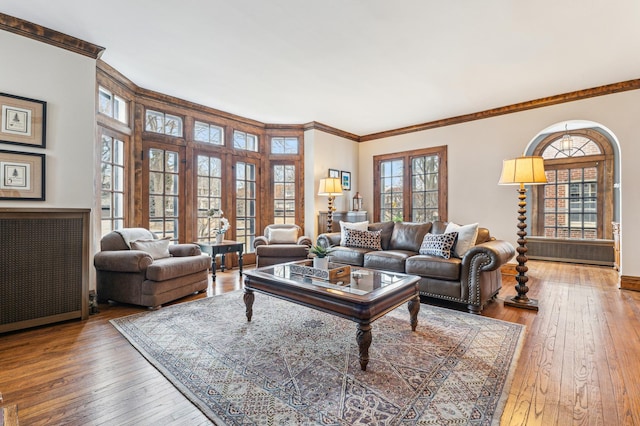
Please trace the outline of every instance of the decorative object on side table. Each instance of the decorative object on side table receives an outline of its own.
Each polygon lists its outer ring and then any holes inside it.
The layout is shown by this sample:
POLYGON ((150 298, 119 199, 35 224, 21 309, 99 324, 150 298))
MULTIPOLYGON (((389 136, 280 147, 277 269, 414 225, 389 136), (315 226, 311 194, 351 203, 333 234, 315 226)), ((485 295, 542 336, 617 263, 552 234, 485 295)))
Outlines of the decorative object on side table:
POLYGON ((526 273, 528 270, 526 263, 528 259, 526 255, 527 252, 526 241, 526 189, 524 185, 541 184, 546 184, 547 180, 544 168, 544 161, 543 157, 537 156, 524 157, 508 160, 504 160, 501 177, 499 183, 501 185, 519 185, 519 203, 518 218, 519 222, 517 226, 519 230, 517 234, 519 237, 518 241, 519 247, 516 248, 518 265, 516 269, 518 273, 516 279, 518 283, 515 287, 518 294, 514 297, 510 299, 505 299, 504 304, 508 306, 512 306, 534 310, 538 311, 538 300, 527 298, 527 293, 529 289, 526 284, 528 280, 526 273))
POLYGON ((357 191, 352 200, 352 210, 355 211, 359 211, 362 209, 363 201, 362 197, 359 193, 358 191, 357 191))
POLYGON ((210 219, 210 225, 214 228, 210 228, 210 232, 215 236, 215 240, 218 245, 223 242, 224 235, 230 226, 229 222, 227 218, 223 217, 224 212, 220 209, 212 208, 207 213, 210 219))
POLYGON ((335 209, 333 203, 336 196, 342 195, 342 189, 341 180, 338 178, 323 178, 320 180, 318 194, 320 196, 327 196, 328 198, 327 232, 332 232, 332 224, 333 220, 332 216, 335 209))
POLYGON ((326 257, 330 252, 332 248, 326 248, 323 246, 317 245, 313 245, 309 250, 310 254, 314 255, 313 260, 313 267, 320 269, 328 269, 328 258, 326 257))

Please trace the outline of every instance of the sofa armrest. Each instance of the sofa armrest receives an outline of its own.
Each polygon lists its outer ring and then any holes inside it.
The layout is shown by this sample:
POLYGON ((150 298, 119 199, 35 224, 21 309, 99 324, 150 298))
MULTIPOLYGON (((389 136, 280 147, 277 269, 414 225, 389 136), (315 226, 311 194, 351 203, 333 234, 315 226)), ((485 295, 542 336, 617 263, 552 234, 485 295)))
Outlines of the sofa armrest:
POLYGON ((474 246, 468 250, 462 258, 461 275, 461 298, 471 305, 477 306, 481 305, 488 295, 481 294, 481 274, 497 270, 515 255, 515 249, 509 242, 501 240, 492 240, 474 246))
POLYGON ((268 239, 264 236, 259 236, 255 238, 253 244, 253 248, 256 248, 261 245, 268 245, 269 243, 268 239))
POLYGON ((464 255, 462 261, 463 269, 468 269, 474 261, 474 259, 479 260, 479 255, 484 255, 480 269, 480 271, 492 271, 497 269, 510 260, 515 254, 515 250, 512 244, 503 240, 492 240, 471 247, 464 255))
POLYGON ((297 241, 297 245, 303 245, 309 247, 313 246, 313 242, 311 238, 307 236, 300 236, 297 241))
POLYGON ((94 257, 94 265, 96 269, 101 270, 117 272, 131 272, 136 273, 145 271, 153 263, 153 259, 151 255, 143 251, 137 250, 118 250, 114 251, 104 251, 97 253, 94 257))
POLYGON ((320 234, 317 238, 317 245, 327 248, 340 245, 341 234, 339 231, 334 233, 328 233, 320 234))
POLYGON ((200 247, 196 244, 188 243, 183 244, 179 244, 169 245, 168 249, 171 255, 175 257, 179 257, 196 256, 202 254, 200 247))

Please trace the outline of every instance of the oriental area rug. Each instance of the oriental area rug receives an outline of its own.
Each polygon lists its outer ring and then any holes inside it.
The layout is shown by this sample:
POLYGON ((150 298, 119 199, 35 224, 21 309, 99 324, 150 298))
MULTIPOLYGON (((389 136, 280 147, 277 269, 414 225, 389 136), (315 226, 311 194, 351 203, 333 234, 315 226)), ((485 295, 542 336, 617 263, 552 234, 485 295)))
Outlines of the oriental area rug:
POLYGON ((360 369, 354 322, 256 292, 252 322, 247 322, 242 290, 112 320, 113 324, 148 361, 217 425, 490 425, 499 423, 524 334, 524 326, 456 311, 421 304, 417 330, 412 333, 406 303, 373 323, 370 361, 365 372, 360 369))

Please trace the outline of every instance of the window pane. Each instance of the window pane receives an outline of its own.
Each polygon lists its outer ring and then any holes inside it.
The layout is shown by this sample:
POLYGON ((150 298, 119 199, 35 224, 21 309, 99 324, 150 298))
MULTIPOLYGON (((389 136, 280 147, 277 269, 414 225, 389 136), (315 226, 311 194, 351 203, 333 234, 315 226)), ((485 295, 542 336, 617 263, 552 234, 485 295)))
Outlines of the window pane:
POLYGON ((113 116, 112 103, 112 93, 107 90, 101 87, 99 89, 99 112, 108 116, 111 117, 113 116))

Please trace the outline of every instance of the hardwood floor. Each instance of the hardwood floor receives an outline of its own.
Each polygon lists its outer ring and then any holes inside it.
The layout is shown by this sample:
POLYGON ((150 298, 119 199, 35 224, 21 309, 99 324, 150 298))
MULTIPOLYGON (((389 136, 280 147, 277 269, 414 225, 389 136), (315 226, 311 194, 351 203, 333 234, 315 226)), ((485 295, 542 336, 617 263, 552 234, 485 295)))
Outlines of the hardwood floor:
MULTIPOLYGON (((482 315, 527 325, 526 337, 501 423, 505 425, 640 425, 640 293, 617 289, 617 273, 609 268, 529 261, 529 296, 540 300, 540 312, 504 307, 501 300, 515 294, 513 277, 505 276, 502 290, 497 300, 486 307, 482 315)), ((203 425, 211 423, 109 324, 109 319, 144 311, 138 307, 118 305, 100 305, 100 313, 93 315, 86 321, 71 321, 57 325, 0 335, 0 391, 7 406, 17 404, 20 425, 203 425)), ((236 269, 218 274, 215 284, 210 285, 207 295, 195 295, 180 301, 196 299, 242 288, 236 269)))

